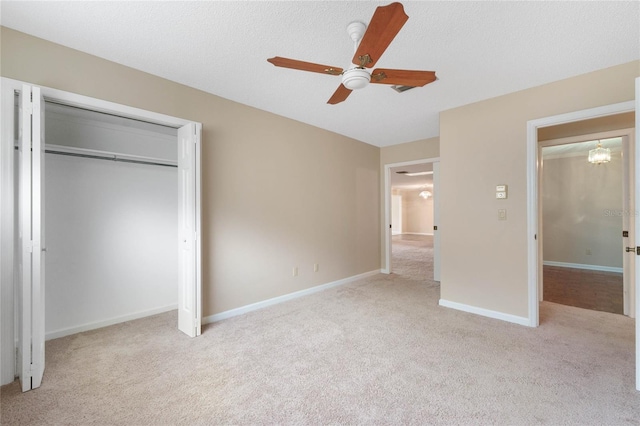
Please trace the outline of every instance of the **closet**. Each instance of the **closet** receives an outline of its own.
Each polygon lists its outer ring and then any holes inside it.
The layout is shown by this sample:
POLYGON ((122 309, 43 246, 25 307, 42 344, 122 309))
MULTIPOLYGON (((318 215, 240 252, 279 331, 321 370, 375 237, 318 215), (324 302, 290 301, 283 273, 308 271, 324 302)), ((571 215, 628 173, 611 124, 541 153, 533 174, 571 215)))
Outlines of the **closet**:
POLYGON ((45 336, 49 339, 174 309, 178 303, 178 211, 177 129, 170 127, 59 104, 47 101, 46 105, 45 148, 45 202, 44 219, 47 243, 45 310, 45 336))

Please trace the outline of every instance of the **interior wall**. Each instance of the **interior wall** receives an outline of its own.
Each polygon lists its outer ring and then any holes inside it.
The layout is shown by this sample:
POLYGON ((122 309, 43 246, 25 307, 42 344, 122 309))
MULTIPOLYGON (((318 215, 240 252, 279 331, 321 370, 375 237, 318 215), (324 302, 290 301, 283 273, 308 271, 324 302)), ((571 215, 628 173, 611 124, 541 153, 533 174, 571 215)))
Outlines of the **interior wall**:
POLYGON ((440 137, 431 138, 395 145, 387 146, 380 148, 380 162, 381 170, 383 170, 385 165, 390 164, 399 163, 417 160, 436 158, 440 155, 440 137))
POLYGON ((538 129, 538 141, 546 141, 555 139, 559 139, 567 137, 585 135, 621 129, 635 128, 635 111, 586 120, 581 120, 576 122, 566 123, 561 125, 551 126, 538 129))
POLYGON ((528 318, 527 217, 527 159, 526 144, 527 121, 627 101, 634 100, 634 79, 640 75, 640 60, 620 65, 445 111, 440 113, 440 155, 442 160, 441 187, 442 214, 439 227, 442 231, 441 299, 462 305, 524 318, 528 318), (495 186, 501 184, 508 184, 508 200, 495 199, 495 186), (498 209, 507 209, 507 220, 498 220, 498 209))
POLYGON ((403 205, 403 233, 433 235, 433 197, 425 199, 419 196, 420 190, 401 190, 403 205))
POLYGON ((544 261, 615 268, 623 268, 623 254, 621 240, 623 226, 621 213, 623 204, 622 187, 622 159, 621 152, 613 152, 611 162, 600 165, 589 164, 586 160, 586 155, 548 159, 544 159, 541 193, 542 197, 543 249, 544 261))
MULTIPOLYGON (((204 317, 260 301, 368 272, 380 270, 380 149, 353 139, 237 103, 136 70, 3 27, 1 37, 1 71, 2 76, 199 122, 203 125, 202 141, 203 313, 204 317), (300 268, 298 276, 292 277, 293 266, 300 268), (316 262, 320 266, 318 273, 312 268, 316 262)), ((327 105, 327 114, 340 114, 335 108, 327 105)))
MULTIPOLYGON (((47 244, 45 310, 45 331, 47 339, 90 328, 176 308, 178 299, 178 177, 176 168, 46 154, 45 162, 45 220, 47 244)), ((121 153, 126 152, 174 161, 177 156, 177 132, 173 129, 160 133, 57 113, 55 106, 46 110, 46 144, 103 150, 121 153)))

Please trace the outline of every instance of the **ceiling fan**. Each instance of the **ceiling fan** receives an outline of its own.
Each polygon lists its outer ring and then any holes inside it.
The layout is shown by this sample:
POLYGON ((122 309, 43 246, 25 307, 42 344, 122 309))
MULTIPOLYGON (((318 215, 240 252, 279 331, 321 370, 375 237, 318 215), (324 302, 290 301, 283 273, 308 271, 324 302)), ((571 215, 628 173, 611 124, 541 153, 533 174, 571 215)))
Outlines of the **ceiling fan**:
POLYGON ((366 70, 373 67, 408 19, 401 3, 396 2, 385 6, 377 7, 368 27, 362 22, 351 22, 346 29, 355 45, 355 53, 352 59, 353 66, 346 69, 280 57, 274 57, 267 60, 275 66, 332 75, 342 75, 342 83, 327 102, 331 104, 335 104, 345 101, 352 91, 366 87, 370 83, 420 87, 432 82, 437 79, 434 71, 418 71, 376 68, 372 71, 366 70))

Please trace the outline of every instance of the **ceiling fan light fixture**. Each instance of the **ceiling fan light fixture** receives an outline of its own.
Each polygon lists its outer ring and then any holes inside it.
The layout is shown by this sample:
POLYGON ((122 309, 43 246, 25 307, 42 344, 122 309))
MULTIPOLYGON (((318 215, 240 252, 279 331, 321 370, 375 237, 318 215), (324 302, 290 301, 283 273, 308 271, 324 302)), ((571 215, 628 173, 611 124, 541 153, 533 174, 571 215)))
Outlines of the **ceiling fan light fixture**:
POLYGON ((365 87, 369 84, 371 77, 370 73, 366 69, 357 67, 358 68, 347 69, 343 74, 342 83, 347 89, 354 90, 360 89, 365 87))

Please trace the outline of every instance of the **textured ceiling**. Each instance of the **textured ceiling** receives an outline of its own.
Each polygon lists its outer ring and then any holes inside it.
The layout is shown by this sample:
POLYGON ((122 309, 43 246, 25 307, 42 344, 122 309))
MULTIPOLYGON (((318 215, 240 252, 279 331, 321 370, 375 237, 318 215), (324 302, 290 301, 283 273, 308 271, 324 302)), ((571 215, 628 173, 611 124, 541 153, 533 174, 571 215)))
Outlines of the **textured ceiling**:
POLYGON ((377 7, 391 2, 355 1, 224 2, 212 1, 171 2, 24 2, 2 1, 0 5, 2 25, 190 86, 216 95, 348 136, 376 146, 385 146, 437 136, 439 132, 439 112, 447 109, 638 59, 640 55, 640 2, 555 2, 551 1, 515 2, 490 1, 472 2, 402 2, 409 19, 376 66, 382 68, 436 70, 439 81, 399 94, 384 85, 371 85, 354 93, 343 103, 336 105, 325 104, 340 83, 339 77, 273 67, 266 58, 280 56, 346 68, 353 54, 353 44, 346 32, 346 26, 353 20, 368 22, 377 7))

